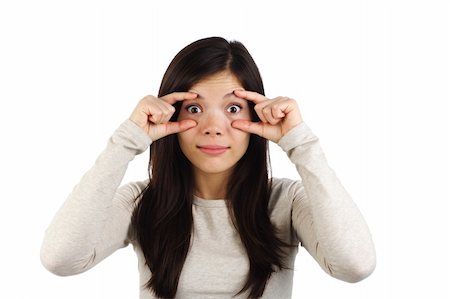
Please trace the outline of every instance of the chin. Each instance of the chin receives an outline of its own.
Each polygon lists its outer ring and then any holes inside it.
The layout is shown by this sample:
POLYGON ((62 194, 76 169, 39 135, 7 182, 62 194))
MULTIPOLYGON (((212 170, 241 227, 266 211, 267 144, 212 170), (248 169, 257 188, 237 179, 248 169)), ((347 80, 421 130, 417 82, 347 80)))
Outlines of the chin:
POLYGON ((196 171, 198 171, 202 173, 210 175, 227 174, 231 174, 231 172, 233 168, 233 166, 225 167, 227 166, 204 166, 205 165, 198 167, 199 166, 195 166, 196 171))

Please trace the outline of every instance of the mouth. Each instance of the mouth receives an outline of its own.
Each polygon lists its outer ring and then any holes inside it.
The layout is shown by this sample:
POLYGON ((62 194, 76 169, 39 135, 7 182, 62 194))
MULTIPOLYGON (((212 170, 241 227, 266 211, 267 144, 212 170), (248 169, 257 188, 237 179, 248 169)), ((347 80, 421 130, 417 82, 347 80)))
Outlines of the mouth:
POLYGON ((230 147, 218 145, 197 145, 197 147, 200 151, 209 155, 219 155, 227 151, 230 147))

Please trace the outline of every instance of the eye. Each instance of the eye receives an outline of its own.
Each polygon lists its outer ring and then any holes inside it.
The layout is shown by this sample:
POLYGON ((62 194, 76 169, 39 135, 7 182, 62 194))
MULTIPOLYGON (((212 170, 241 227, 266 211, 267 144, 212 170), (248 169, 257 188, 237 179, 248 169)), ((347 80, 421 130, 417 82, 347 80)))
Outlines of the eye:
POLYGON ((243 108, 239 105, 235 104, 231 105, 227 108, 227 111, 230 113, 234 113, 232 114, 236 113, 241 112, 239 111, 243 108))
POLYGON ((186 107, 186 110, 190 113, 194 114, 202 112, 201 108, 199 106, 195 105, 188 105, 190 106, 186 107))

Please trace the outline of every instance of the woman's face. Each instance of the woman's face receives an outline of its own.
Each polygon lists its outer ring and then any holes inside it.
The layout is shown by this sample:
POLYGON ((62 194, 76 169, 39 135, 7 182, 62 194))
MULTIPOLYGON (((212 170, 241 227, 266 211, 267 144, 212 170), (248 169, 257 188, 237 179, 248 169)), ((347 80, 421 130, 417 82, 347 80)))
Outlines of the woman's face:
POLYGON ((178 134, 179 143, 182 151, 192 164, 196 174, 222 174, 229 175, 233 167, 245 153, 249 143, 250 135, 231 126, 232 121, 239 119, 251 120, 251 115, 247 101, 234 95, 233 91, 237 89, 243 89, 242 85, 231 72, 226 71, 211 76, 194 85, 189 91, 199 94, 195 100, 183 100, 178 120, 191 119, 197 122, 197 126, 193 128, 178 134))

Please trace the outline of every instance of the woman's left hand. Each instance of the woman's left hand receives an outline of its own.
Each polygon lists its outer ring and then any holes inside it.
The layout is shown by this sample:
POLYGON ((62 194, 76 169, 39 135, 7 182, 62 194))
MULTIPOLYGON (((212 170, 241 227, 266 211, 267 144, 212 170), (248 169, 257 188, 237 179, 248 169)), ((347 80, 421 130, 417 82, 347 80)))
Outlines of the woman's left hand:
POLYGON ((269 99, 262 95, 256 92, 241 90, 235 90, 234 93, 237 97, 256 103, 254 108, 261 121, 262 122, 253 122, 246 120, 236 120, 232 122, 232 127, 246 132, 255 134, 272 141, 276 143, 288 132, 293 128, 303 122, 297 103, 294 99, 283 97, 278 97, 274 99, 269 99))

